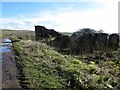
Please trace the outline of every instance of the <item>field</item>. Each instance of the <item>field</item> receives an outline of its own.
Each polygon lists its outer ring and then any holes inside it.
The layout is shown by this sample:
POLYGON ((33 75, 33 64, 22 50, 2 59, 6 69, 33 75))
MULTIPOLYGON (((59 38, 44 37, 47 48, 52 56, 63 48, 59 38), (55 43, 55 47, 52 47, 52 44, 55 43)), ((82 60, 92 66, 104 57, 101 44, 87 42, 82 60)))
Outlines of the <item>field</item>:
MULTIPOLYGON (((26 34, 21 31, 22 33, 19 33, 15 30, 14 34, 11 30, 12 34, 10 38, 15 39, 19 39, 21 40, 19 42, 15 42, 14 41, 13 46, 16 52, 16 62, 20 71, 20 75, 19 79, 21 80, 21 84, 23 88, 40 88, 44 90, 45 89, 50 89, 54 88, 56 90, 62 89, 69 90, 120 90, 120 48, 116 51, 110 52, 110 57, 108 57, 106 53, 96 52, 92 54, 85 54, 80 56, 78 55, 64 55, 54 50, 54 48, 48 46, 44 43, 35 41, 28 37, 31 37, 32 33, 29 35, 25 30, 26 34), (28 38, 22 38, 22 35, 26 37, 27 34, 28 38), (19 36, 19 34, 20 34, 21 38, 19 36), (98 58, 96 57, 101 56, 98 58)), ((2 36, 6 36, 4 31, 2 36)), ((6 34, 8 35, 8 31, 6 34)))
POLYGON ((16 37, 18 39, 30 39, 34 40, 35 39, 35 35, 34 31, 24 30, 6 30, 5 29, 1 30, 2 32, 1 36, 3 37, 1 38, 15 38, 16 37))

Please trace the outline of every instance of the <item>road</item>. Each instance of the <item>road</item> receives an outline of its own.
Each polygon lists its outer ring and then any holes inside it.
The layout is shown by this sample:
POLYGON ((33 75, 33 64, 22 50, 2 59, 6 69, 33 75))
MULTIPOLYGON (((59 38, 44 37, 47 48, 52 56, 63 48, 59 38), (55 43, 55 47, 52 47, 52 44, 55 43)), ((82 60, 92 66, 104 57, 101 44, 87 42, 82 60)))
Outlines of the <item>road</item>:
POLYGON ((12 89, 16 90, 21 89, 19 81, 17 77, 19 73, 19 71, 18 70, 15 62, 14 51, 10 42, 9 44, 6 43, 4 44, 3 42, 0 46, 2 49, 0 51, 0 57, 2 57, 2 61, 1 59, 0 61, 2 64, 2 86, 3 90, 5 89, 9 89, 8 90, 12 88, 12 89))

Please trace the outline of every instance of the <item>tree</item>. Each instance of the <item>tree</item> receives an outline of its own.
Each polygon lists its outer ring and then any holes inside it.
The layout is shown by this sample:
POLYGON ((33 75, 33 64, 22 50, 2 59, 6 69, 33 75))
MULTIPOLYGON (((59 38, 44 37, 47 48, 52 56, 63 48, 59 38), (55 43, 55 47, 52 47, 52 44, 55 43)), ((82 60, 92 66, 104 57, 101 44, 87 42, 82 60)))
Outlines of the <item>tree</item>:
POLYGON ((93 29, 88 28, 84 28, 82 29, 78 29, 80 30, 74 33, 73 34, 72 36, 78 37, 88 34, 94 34, 98 32, 93 29))
POLYGON ((103 33, 104 32, 101 28, 100 30, 96 31, 98 33, 103 33))

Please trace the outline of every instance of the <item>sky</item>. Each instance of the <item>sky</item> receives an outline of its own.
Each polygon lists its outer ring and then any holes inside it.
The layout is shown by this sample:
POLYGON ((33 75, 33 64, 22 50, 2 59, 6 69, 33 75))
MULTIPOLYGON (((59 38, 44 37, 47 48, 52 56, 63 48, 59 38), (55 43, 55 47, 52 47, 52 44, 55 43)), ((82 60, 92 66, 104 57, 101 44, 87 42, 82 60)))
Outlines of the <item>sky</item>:
POLYGON ((6 29, 25 30, 30 30, 34 31, 34 27, 35 25, 39 25, 44 26, 49 29, 55 29, 56 31, 63 32, 74 32, 79 30, 80 29, 85 28, 89 28, 97 30, 102 30, 107 33, 117 33, 118 31, 118 1, 112 0, 103 0, 105 1, 99 0, 86 0, 85 2, 81 0, 81 2, 2 2, 2 16, 0 19, 0 25, 1 29, 6 29))

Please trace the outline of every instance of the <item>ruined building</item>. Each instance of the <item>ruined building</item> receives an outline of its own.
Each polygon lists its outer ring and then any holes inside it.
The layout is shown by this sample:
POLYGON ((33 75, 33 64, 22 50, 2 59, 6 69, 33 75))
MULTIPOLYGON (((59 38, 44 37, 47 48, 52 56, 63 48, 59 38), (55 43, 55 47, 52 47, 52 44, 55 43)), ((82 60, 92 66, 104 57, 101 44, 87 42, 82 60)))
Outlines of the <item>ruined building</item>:
POLYGON ((37 41, 44 38, 54 37, 58 37, 60 34, 61 36, 61 34, 57 32, 53 29, 47 29, 46 27, 42 26, 35 26, 35 36, 37 41))
MULTIPOLYGON (((35 36, 37 41, 42 39, 46 39, 50 37, 55 37, 54 40, 51 40, 50 45, 57 48, 61 50, 67 49, 71 51, 68 51, 72 54, 77 54, 92 53, 94 51, 106 51, 107 49, 110 50, 108 49, 113 50, 117 50, 119 46, 119 35, 117 34, 113 34, 109 35, 105 33, 98 33, 90 34, 90 33, 88 34, 76 36, 76 35, 69 36, 63 35, 57 32, 53 29, 48 29, 43 26, 35 26, 35 36)), ((75 34, 74 32, 73 34, 75 34)))
POLYGON ((110 49, 111 48, 113 50, 117 50, 119 46, 119 35, 117 34, 111 34, 109 37, 108 45, 110 49))

